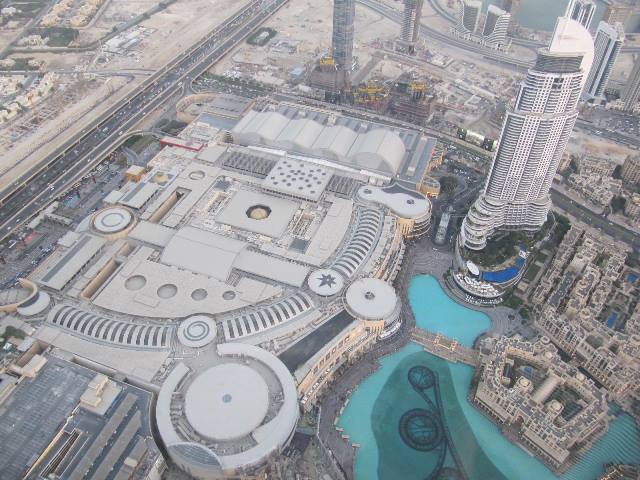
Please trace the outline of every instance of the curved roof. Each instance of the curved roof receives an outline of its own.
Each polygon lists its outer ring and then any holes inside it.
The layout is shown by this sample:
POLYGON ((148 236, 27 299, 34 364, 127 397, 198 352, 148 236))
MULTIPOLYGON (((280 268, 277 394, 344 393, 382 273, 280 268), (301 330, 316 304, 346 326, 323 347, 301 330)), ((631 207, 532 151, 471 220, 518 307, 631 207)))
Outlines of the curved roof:
POLYGON ((286 445, 295 429, 299 415, 296 386, 293 378, 282 361, 270 353, 258 347, 237 343, 217 345, 217 354, 221 357, 221 362, 201 372, 193 372, 183 363, 178 363, 165 380, 159 392, 156 407, 156 420, 159 433, 172 459, 181 466, 205 475, 221 472, 237 472, 260 465, 286 445), (185 417, 176 414, 176 407, 185 412, 185 417))
POLYGON ((271 328, 274 328, 284 323, 300 317, 314 308, 313 303, 310 298, 306 293, 299 291, 293 295, 282 299, 265 307, 254 309, 250 309, 225 319, 221 322, 224 334, 227 341, 236 340, 240 338, 259 333, 271 328))
POLYGON ((345 301, 348 311, 352 312, 356 317, 365 320, 384 320, 392 316, 396 308, 398 302, 398 298, 393 287, 385 281, 375 278, 361 278, 350 285, 345 294, 345 301))
POLYGON ((349 153, 357 139, 358 135, 355 131, 345 126, 332 126, 330 127, 324 127, 323 131, 314 144, 313 148, 325 153, 328 156, 335 156, 338 158, 346 157, 349 153))
POLYGON ((560 17, 557 21, 551 43, 548 49, 549 53, 556 55, 561 54, 583 54, 583 59, 581 65, 583 73, 583 84, 585 83, 593 62, 594 54, 594 43, 590 33, 584 26, 577 21, 566 17, 560 17))
POLYGON ((398 135, 391 131, 383 129, 374 129, 361 136, 362 140, 360 144, 354 147, 349 153, 353 157, 357 165, 364 168, 388 171, 395 173, 399 171, 406 152, 405 146, 402 140, 398 135))
POLYGON ((151 349, 164 349, 170 346, 173 328, 167 325, 134 323, 104 317, 89 311, 58 303, 49 313, 47 317, 47 322, 84 339, 101 343, 140 349, 146 348, 151 349))
POLYGON ((327 125, 309 118, 300 118, 292 119, 278 112, 261 112, 251 111, 234 127, 233 134, 239 143, 262 145, 325 158, 347 164, 353 167, 383 172, 387 174, 395 174, 399 171, 406 152, 404 143, 398 134, 393 131, 382 128, 376 128, 364 133, 360 133, 345 125, 327 125))
POLYGON ((351 278, 368 257, 372 251, 378 237, 378 233, 383 220, 383 216, 379 210, 367 208, 358 209, 355 228, 353 229, 351 238, 345 244, 344 248, 330 268, 340 273, 346 278, 351 278))
POLYGON ((374 202, 386 206, 395 214, 402 218, 411 219, 415 219, 430 215, 431 209, 431 202, 422 194, 418 192, 408 190, 396 184, 390 187, 384 188, 369 185, 365 185, 360 188, 358 192, 359 197, 365 200, 374 202))
POLYGON ((185 392, 185 412, 187 420, 196 431, 204 437, 216 441, 228 441, 241 438, 249 434, 261 424, 269 409, 269 392, 267 384, 260 374, 250 366, 230 363, 225 363, 210 368, 198 375, 185 392))

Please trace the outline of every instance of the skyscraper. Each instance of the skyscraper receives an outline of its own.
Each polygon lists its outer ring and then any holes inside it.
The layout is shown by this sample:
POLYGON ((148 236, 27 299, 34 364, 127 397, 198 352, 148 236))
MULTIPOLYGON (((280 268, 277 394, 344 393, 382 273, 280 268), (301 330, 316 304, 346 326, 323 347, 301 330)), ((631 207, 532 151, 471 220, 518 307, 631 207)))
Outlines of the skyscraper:
POLYGON ((588 31, 579 23, 567 16, 558 19, 551 43, 548 48, 539 49, 534 67, 529 69, 513 105, 508 109, 501 133, 499 145, 494 158, 484 190, 464 219, 460 235, 460 243, 471 250, 482 250, 486 245, 487 239, 495 232, 502 229, 536 231, 544 224, 551 204, 549 192, 552 181, 578 116, 577 105, 589 70, 593 60, 593 41, 588 31))
POLYGON ((594 15, 596 10, 596 6, 593 0, 576 0, 570 15, 570 19, 571 18, 577 21, 581 24, 587 29, 589 29, 594 15))
POLYGON ((583 97, 588 100, 598 100, 603 98, 604 92, 613 66, 620 52, 624 39, 624 32, 622 24, 618 22, 613 26, 601 20, 598 26, 594 40, 594 61, 588 76, 583 94, 583 97))
POLYGON ((404 9, 403 20, 401 28, 401 32, 400 41, 410 52, 414 51, 416 42, 418 41, 419 35, 421 14, 422 12, 423 0, 404 0, 404 9))
POLYGON ((353 63, 353 48, 354 30, 355 8, 355 0, 334 0, 333 19, 332 50, 332 56, 338 68, 350 73, 353 63))
POLYGON ((486 18, 482 34, 487 44, 494 45, 502 45, 506 44, 507 33, 511 17, 509 13, 502 9, 494 5, 490 5, 487 10, 486 18))
POLYGON ((614 3, 607 5, 602 20, 610 24, 615 24, 616 22, 620 22, 626 25, 626 23, 631 17, 633 13, 634 7, 630 5, 619 3, 614 3))
POLYGON ((476 31, 480 18, 482 3, 480 0, 460 0, 458 24, 460 29, 464 31, 473 33, 476 31))
POLYGON ((622 93, 623 110, 627 111, 633 111, 640 97, 640 56, 635 61, 634 66, 625 86, 622 93))

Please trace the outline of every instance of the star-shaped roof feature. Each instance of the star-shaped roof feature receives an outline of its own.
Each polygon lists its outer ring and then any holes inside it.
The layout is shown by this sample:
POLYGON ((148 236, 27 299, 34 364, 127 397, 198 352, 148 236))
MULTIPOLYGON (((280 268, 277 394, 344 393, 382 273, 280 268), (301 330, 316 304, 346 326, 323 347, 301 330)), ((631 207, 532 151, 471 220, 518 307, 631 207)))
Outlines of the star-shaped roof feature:
POLYGON ((329 274, 321 274, 321 276, 317 279, 321 281, 320 282, 319 287, 328 286, 330 289, 335 283, 336 285, 336 279, 333 275, 329 274))

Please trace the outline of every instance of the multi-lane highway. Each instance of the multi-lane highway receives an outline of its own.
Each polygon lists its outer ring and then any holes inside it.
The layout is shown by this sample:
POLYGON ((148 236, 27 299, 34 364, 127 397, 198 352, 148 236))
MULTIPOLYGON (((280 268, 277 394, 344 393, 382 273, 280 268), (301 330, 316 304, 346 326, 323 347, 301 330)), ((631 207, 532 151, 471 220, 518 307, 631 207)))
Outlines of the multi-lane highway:
POLYGON ((146 115, 175 95, 181 92, 185 83, 200 75, 247 36, 289 0, 253 0, 198 43, 184 52, 144 82, 133 92, 128 95, 80 133, 59 148, 35 169, 16 181, 10 188, 6 189, 1 198, 0 219, 0 241, 15 228, 45 206, 118 146, 127 132, 143 119, 146 115))
POLYGON ((640 236, 629 230, 619 225, 609 221, 605 217, 596 214, 584 206, 574 201, 559 191, 552 189, 551 196, 554 206, 558 208, 590 226, 599 230, 616 239, 623 241, 632 247, 636 253, 640 253, 640 236))
POLYGON ((640 148, 640 138, 603 128, 583 120, 578 119, 575 127, 588 132, 595 136, 600 137, 635 148, 640 148))

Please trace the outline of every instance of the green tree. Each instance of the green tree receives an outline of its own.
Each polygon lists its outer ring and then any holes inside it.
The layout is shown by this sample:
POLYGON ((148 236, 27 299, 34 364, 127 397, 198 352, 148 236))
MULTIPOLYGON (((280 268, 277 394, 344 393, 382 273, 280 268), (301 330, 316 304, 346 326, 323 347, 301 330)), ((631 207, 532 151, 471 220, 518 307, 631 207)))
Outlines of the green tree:
POLYGON ((626 199, 620 196, 616 196, 612 199, 611 204, 611 208, 614 213, 617 213, 621 211, 623 212, 626 204, 626 199))
POLYGON ((456 189, 458 185, 458 179, 453 176, 442 176, 439 180, 441 191, 444 195, 452 195, 456 189))
POLYGON ((623 178, 621 176, 622 167, 621 165, 617 165, 614 169, 612 173, 612 177, 615 179, 619 179, 623 178))

